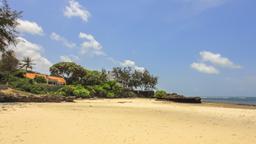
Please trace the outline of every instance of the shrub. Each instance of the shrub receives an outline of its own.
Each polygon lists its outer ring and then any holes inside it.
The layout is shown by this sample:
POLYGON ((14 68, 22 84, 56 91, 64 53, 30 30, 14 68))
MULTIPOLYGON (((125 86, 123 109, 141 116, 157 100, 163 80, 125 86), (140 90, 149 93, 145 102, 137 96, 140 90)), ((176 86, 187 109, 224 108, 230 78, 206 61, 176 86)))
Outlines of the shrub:
POLYGON ((115 81, 110 81, 103 83, 104 84, 94 86, 93 89, 95 91, 94 96, 99 97, 107 98, 111 98, 118 97, 123 90, 123 88, 115 81))
POLYGON ((34 80, 35 82, 40 83, 47 83, 47 81, 45 77, 41 76, 36 76, 34 80))
POLYGON ((39 85, 34 84, 36 85, 31 85, 30 89, 29 87, 31 93, 38 94, 46 94, 48 92, 46 87, 39 85))
POLYGON ((24 76, 26 73, 26 71, 22 69, 18 69, 20 70, 16 70, 15 73, 14 71, 12 75, 19 78, 24 78, 24 76))
POLYGON ((89 98, 90 96, 90 91, 86 89, 82 86, 78 85, 76 86, 72 85, 69 85, 65 86, 59 89, 55 94, 59 95, 68 96, 75 96, 85 98, 89 98))
POLYGON ((167 92, 163 90, 158 90, 157 92, 156 90, 155 97, 156 98, 163 98, 167 96, 167 92))
POLYGON ((57 95, 70 96, 74 96, 73 92, 75 89, 75 87, 71 85, 67 85, 57 91, 56 93, 57 95))
POLYGON ((77 86, 73 92, 74 96, 80 97, 83 98, 89 98, 90 96, 90 91, 81 86, 77 86))
POLYGON ((106 97, 107 96, 107 92, 104 88, 103 86, 99 85, 98 86, 94 86, 95 94, 96 97, 106 97))
POLYGON ((123 90, 119 95, 119 97, 123 97, 128 98, 137 97, 137 94, 132 91, 128 90, 123 90))
POLYGON ((114 94, 116 93, 111 92, 107 92, 107 93, 106 97, 109 98, 114 98, 118 96, 114 94))

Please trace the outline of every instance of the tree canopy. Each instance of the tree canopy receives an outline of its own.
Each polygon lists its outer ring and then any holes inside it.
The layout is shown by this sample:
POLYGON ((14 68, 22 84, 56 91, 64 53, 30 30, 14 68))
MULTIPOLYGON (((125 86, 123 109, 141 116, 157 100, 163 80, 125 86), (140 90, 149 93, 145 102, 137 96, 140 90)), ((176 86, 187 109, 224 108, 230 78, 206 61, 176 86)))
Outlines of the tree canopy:
POLYGON ((20 67, 21 68, 25 68, 26 72, 27 71, 30 69, 32 72, 33 66, 34 65, 36 65, 32 62, 34 61, 29 57, 25 57, 21 60, 20 67))
POLYGON ((6 0, 1 0, 0 11, 0 50, 1 52, 5 52, 6 51, 6 47, 11 44, 16 44, 17 31, 15 29, 17 25, 18 25, 17 20, 20 16, 21 14, 22 13, 11 9, 8 4, 6 0))
POLYGON ((50 67, 50 72, 52 76, 56 76, 63 77, 67 82, 67 84, 75 84, 81 82, 82 78, 86 75, 87 72, 86 69, 81 66, 76 64, 77 63, 71 62, 59 62, 61 63, 54 64, 54 65, 50 67))
POLYGON ((8 51, 7 51, 4 53, 2 53, 2 57, 0 61, 0 69, 1 71, 12 72, 16 70, 18 66, 19 62, 17 58, 16 59, 14 51, 10 50, 8 51))
POLYGON ((148 70, 140 71, 135 70, 130 67, 115 67, 114 69, 113 67, 112 73, 114 77, 115 80, 121 84, 124 88, 129 89, 131 90, 140 88, 142 90, 150 90, 155 89, 155 87, 157 84, 158 78, 150 74, 148 70))

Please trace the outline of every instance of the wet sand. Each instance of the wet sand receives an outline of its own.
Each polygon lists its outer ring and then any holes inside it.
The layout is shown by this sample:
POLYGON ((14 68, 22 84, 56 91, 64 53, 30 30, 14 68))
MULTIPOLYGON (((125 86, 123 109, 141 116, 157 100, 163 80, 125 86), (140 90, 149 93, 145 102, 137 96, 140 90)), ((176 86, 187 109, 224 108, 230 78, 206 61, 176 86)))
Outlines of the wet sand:
POLYGON ((68 103, 20 104, 9 105, 4 104, 0 104, 0 144, 95 144, 252 144, 256 143, 256 110, 252 107, 238 107, 203 104, 202 105, 182 104, 163 102, 147 99, 122 99, 106 100, 101 99, 97 100, 84 100, 73 103, 68 103))

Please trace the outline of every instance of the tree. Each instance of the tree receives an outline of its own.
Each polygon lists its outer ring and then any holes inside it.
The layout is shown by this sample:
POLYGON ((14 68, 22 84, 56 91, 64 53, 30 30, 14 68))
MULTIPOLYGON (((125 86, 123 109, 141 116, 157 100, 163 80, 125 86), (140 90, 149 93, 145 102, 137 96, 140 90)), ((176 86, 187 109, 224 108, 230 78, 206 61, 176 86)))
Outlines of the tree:
POLYGON ((0 52, 4 52, 6 51, 6 47, 11 44, 16 44, 17 31, 15 29, 17 25, 18 25, 17 20, 20 16, 21 14, 21 12, 18 12, 14 10, 11 10, 6 0, 2 0, 2 4, 0 8, 0 52))
POLYGON ((130 83, 132 75, 132 68, 130 67, 123 67, 125 68, 120 67, 116 67, 114 68, 113 68, 112 72, 114 77, 116 81, 120 83, 124 88, 128 89, 132 89, 132 87, 133 87, 131 83, 130 83))
POLYGON ((95 85, 99 85, 103 83, 107 82, 108 78, 107 79, 107 74, 105 70, 100 71, 102 72, 96 71, 91 71, 87 70, 87 72, 82 79, 81 82, 84 86, 88 85, 92 86, 95 85))
POLYGON ((50 67, 50 72, 52 76, 56 76, 63 77, 67 82, 67 84, 74 84, 81 83, 82 78, 87 74, 87 70, 81 66, 76 64, 72 62, 59 62, 61 63, 54 64, 54 65, 50 67))
POLYGON ((18 59, 15 56, 14 51, 10 50, 9 51, 5 51, 7 52, 2 53, 2 59, 0 61, 0 69, 1 81, 2 81, 6 82, 7 86, 11 78, 11 73, 15 72, 17 69, 17 67, 19 63, 18 59))
POLYGON ((150 74, 148 70, 145 70, 143 73, 142 79, 141 82, 142 80, 142 85, 144 88, 144 90, 148 90, 155 89, 156 84, 157 86, 158 78, 153 76, 153 75, 150 74))
POLYGON ((130 67, 115 67, 117 68, 113 68, 112 72, 115 80, 121 84, 124 88, 131 90, 137 89, 139 87, 143 90, 150 90, 154 89, 157 83, 158 79, 158 78, 150 74, 148 70, 143 71, 139 71, 130 67))
POLYGON ((21 64, 20 63, 20 68, 25 68, 26 72, 27 72, 29 68, 32 72, 33 66, 34 65, 36 65, 32 62, 34 61, 29 57, 24 57, 21 64))
POLYGON ((8 51, 7 51, 4 53, 2 53, 2 58, 0 62, 0 70, 4 72, 12 72, 16 70, 18 66, 19 62, 19 61, 15 56, 15 55, 14 51, 10 50, 8 51))
POLYGON ((139 87, 142 87, 142 84, 143 72, 135 70, 133 74, 132 75, 131 82, 130 80, 130 85, 136 89, 139 87))

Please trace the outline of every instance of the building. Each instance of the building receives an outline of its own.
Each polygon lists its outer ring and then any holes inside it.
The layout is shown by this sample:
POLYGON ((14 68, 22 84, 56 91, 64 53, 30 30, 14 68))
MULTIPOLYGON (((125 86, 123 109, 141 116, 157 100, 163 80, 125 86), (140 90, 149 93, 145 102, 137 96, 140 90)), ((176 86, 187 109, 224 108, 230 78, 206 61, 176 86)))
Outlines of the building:
POLYGON ((61 77, 51 76, 43 74, 35 73, 26 73, 24 76, 25 78, 34 79, 37 77, 44 77, 46 79, 47 83, 47 84, 60 85, 64 85, 66 84, 66 80, 65 79, 61 77))

